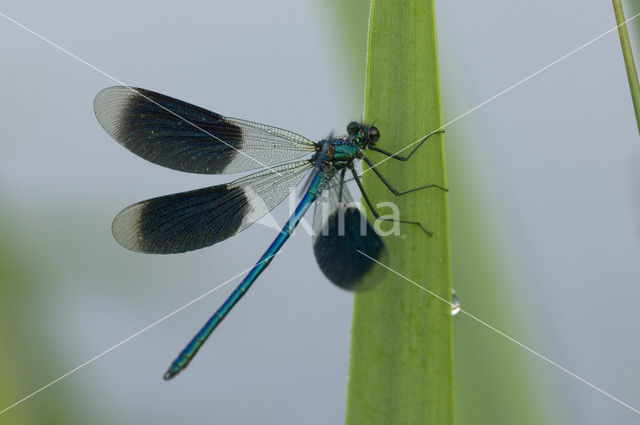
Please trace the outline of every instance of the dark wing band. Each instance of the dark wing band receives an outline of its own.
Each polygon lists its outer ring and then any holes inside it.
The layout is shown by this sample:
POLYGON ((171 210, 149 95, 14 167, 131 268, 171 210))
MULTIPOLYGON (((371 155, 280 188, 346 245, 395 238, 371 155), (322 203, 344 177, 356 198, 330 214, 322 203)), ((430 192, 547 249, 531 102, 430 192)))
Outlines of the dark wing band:
POLYGON ((377 273, 384 270, 358 251, 378 260, 382 261, 386 253, 383 241, 360 211, 360 204, 353 201, 346 187, 341 180, 340 174, 336 172, 331 180, 326 183, 316 202, 313 223, 314 237, 313 242, 314 254, 319 265, 326 277, 339 287, 349 290, 365 290, 374 286, 379 280, 377 273))

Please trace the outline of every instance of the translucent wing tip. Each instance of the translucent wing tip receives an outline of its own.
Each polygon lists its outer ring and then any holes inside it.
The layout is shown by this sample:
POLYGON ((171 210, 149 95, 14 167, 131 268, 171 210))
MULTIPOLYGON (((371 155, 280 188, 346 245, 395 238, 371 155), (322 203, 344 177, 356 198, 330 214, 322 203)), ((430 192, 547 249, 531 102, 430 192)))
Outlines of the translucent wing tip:
POLYGON ((114 219, 112 226, 112 233, 115 240, 123 247, 132 251, 139 252, 149 252, 147 248, 143 242, 144 240, 140 225, 142 213, 142 206, 139 204, 134 204, 121 211, 114 219))
POLYGON ((108 134, 117 140, 119 135, 118 130, 123 118, 127 111, 127 106, 130 100, 133 96, 137 96, 140 89, 121 86, 112 86, 102 90, 95 96, 93 104, 94 113, 99 123, 108 134))

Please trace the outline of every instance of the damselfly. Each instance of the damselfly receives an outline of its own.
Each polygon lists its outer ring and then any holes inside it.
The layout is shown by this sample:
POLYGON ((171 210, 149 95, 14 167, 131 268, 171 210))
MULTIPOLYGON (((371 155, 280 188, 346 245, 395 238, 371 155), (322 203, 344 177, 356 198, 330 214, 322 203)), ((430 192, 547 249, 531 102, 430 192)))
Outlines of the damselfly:
MULTIPOLYGON (((405 161, 434 133, 425 136, 407 156, 400 156, 374 146, 381 135, 375 126, 351 122, 347 127, 347 135, 314 142, 293 132, 274 127, 220 115, 182 101, 144 89, 117 86, 104 89, 95 97, 94 110, 100 124, 116 141, 135 154, 158 165, 186 172, 206 174, 232 173, 266 168, 229 183, 142 201, 127 207, 115 217, 112 227, 114 238, 124 247, 137 252, 162 254, 187 252, 209 246, 231 237, 260 219, 283 200, 310 171, 304 193, 294 212, 271 245, 245 278, 174 361, 164 375, 165 380, 171 379, 186 367, 209 336, 247 291, 281 248, 312 203, 322 194, 313 219, 313 250, 319 266, 328 279, 344 289, 358 289, 375 264, 366 257, 381 259, 386 251, 382 240, 354 203, 345 186, 346 172, 351 174, 374 216, 383 220, 366 194, 354 166, 354 161, 360 159, 366 162, 385 185, 397 196, 432 187, 443 188, 433 183, 405 191, 396 190, 365 155, 367 149, 379 152, 392 158, 405 161)), ((419 222, 390 218, 392 220, 415 225, 430 234, 419 222)))

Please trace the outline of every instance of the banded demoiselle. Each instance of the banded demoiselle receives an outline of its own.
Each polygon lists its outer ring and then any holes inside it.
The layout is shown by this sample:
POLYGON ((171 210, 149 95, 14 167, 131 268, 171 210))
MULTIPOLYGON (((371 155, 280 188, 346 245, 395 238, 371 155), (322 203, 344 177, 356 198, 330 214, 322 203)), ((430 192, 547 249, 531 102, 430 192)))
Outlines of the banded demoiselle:
MULTIPOLYGON (((122 210, 113 220, 112 231, 117 243, 133 251, 159 254, 180 253, 207 247, 233 236, 261 218, 288 196, 305 174, 309 174, 302 199, 274 241, 245 278, 176 358, 163 376, 169 380, 185 369, 206 340, 265 269, 290 235, 312 203, 321 195, 313 219, 313 250, 319 266, 328 279, 340 287, 351 290, 367 286, 365 277, 375 264, 365 256, 380 260, 385 252, 383 241, 353 202, 345 185, 346 171, 350 172, 373 215, 381 220, 390 219, 379 215, 363 188, 353 162, 362 159, 388 188, 396 196, 432 187, 447 190, 438 185, 431 184, 404 191, 397 191, 365 155, 366 150, 376 151, 395 159, 406 161, 433 133, 424 137, 407 156, 400 156, 375 146, 381 135, 375 126, 350 122, 345 136, 331 137, 315 142, 290 131, 249 121, 227 117, 152 91, 124 86, 104 88, 95 98, 94 109, 97 119, 109 135, 133 153, 155 164, 185 172, 205 174, 233 173, 265 168, 229 183, 155 198, 136 203, 122 210)), ((419 226, 425 233, 431 234, 420 222, 390 218, 392 220, 419 226)))

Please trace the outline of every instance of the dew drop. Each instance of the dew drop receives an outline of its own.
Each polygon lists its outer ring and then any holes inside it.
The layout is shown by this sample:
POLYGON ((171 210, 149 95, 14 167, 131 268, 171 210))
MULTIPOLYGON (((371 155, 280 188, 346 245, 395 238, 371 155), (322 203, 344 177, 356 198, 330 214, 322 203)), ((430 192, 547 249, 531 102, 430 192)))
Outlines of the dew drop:
POLYGON ((451 315, 454 316, 461 310, 461 302, 459 297, 457 293, 454 289, 452 289, 451 294, 451 315))

